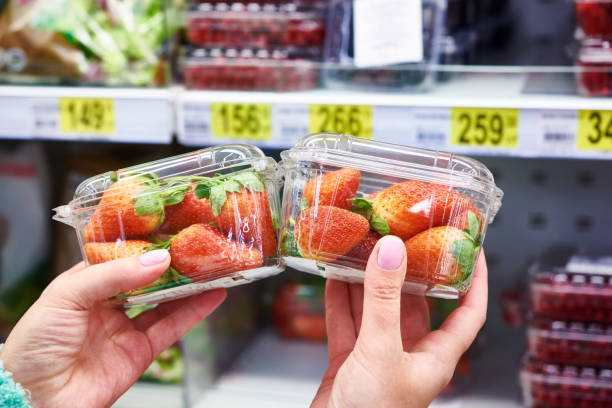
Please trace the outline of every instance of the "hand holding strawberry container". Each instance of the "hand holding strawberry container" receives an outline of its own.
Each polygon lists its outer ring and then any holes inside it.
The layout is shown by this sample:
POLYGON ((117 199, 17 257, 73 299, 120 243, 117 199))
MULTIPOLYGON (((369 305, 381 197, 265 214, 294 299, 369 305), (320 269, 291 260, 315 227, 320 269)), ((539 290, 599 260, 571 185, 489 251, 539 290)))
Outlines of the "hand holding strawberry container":
POLYGON ((276 226, 280 206, 278 198, 281 177, 276 163, 255 147, 243 145, 229 145, 207 149, 100 175, 84 181, 77 189, 73 199, 69 204, 56 208, 54 218, 74 227, 77 232, 84 258, 91 265, 125 257, 136 256, 154 249, 167 248, 171 256, 171 266, 158 280, 147 286, 116 296, 127 305, 160 303, 214 288, 235 286, 281 272, 283 268, 277 255, 276 226))
POLYGON ((501 206, 502 191, 495 186, 491 173, 484 165, 472 159, 451 154, 394 145, 346 136, 326 134, 316 134, 304 138, 292 149, 282 153, 285 180, 280 241, 282 254, 288 266, 302 271, 351 282, 362 282, 367 259, 381 236, 392 234, 404 239, 407 253, 407 272, 404 290, 410 293, 449 298, 456 298, 465 294, 471 282, 473 270, 481 249, 487 226, 501 206))

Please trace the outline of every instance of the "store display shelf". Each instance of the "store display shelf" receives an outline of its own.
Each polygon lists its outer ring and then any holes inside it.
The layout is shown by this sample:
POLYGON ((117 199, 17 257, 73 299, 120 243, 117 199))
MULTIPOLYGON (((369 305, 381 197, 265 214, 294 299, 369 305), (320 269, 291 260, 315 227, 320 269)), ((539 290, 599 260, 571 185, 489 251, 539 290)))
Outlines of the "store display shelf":
POLYGON ((501 73, 492 68, 483 67, 470 73, 453 72, 452 80, 436 85, 432 91, 424 93, 378 92, 320 89, 298 92, 214 91, 191 91, 179 86, 165 89, 44 87, 0 86, 0 138, 82 140, 139 143, 169 143, 175 133, 180 143, 189 146, 201 146, 240 141, 270 148, 288 148, 305 134, 322 131, 353 134, 382 141, 481 156, 538 157, 612 160, 612 98, 583 98, 575 93, 574 73, 566 69, 550 72, 543 70, 505 69, 501 73))
MULTIPOLYGON (((289 341, 281 339, 273 332, 267 331, 262 333, 231 369, 222 375, 213 387, 205 392, 194 408, 200 408, 213 406, 234 407, 247 406, 257 408, 261 407, 272 408, 302 407, 309 406, 318 388, 322 376, 328 365, 326 345, 297 341, 289 341)), ((483 408, 493 406, 503 408, 519 408, 518 400, 503 399, 478 394, 434 401, 430 408, 483 408)))
POLYGON ((166 144, 171 142, 174 129, 173 112, 174 89, 109 88, 85 87, 0 86, 0 138, 98 141, 132 143, 166 144))

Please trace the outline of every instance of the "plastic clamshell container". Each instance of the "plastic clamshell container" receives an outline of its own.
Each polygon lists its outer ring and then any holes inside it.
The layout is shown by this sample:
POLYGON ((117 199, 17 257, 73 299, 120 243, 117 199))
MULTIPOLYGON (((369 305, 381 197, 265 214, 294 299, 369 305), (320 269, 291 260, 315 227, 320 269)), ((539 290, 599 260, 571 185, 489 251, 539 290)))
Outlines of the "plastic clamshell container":
POLYGON ((582 272, 578 273, 569 272, 564 268, 542 266, 537 264, 531 268, 530 296, 530 308, 535 315, 561 320, 612 323, 612 276, 603 274, 582 272))
POLYGON ((567 407, 577 408, 581 407, 596 408, 607 408, 612 406, 612 369, 601 369, 590 367, 579 367, 571 365, 556 365, 528 359, 523 362, 520 374, 520 379, 524 401, 524 406, 530 408, 558 408, 567 407))
POLYGON ((612 39, 612 0, 574 0, 575 7, 578 25, 587 36, 612 39))
POLYGON ((528 352, 531 357, 539 360, 553 363, 612 368, 612 325, 606 325, 598 323, 571 322, 545 319, 533 319, 527 330, 527 338, 528 352))
POLYGON ((577 65, 582 69, 577 72, 578 92, 585 96, 612 96, 612 42, 590 38, 583 40, 577 58, 577 65))
POLYGON ((446 8, 446 0, 423 0, 422 4, 423 48, 423 60, 415 62, 368 68, 355 68, 354 63, 353 0, 330 0, 323 56, 325 62, 337 64, 333 67, 322 71, 323 86, 334 89, 359 89, 365 91, 376 91, 423 92, 429 90, 433 84, 433 71, 429 65, 440 63, 440 42, 444 29, 444 20, 446 8))
POLYGON ((237 47, 266 48, 284 46, 304 47, 313 46, 322 47, 325 35, 325 20, 324 9, 312 8, 300 11, 297 6, 293 4, 275 6, 271 4, 263 5, 252 3, 247 5, 236 3, 229 5, 222 3, 216 5, 204 3, 196 6, 187 14, 187 35, 190 42, 195 45, 205 47, 237 47))
POLYGON ((315 88, 319 82, 319 71, 314 63, 305 59, 290 59, 294 56, 300 56, 304 50, 256 50, 246 49, 242 50, 232 49, 227 50, 215 49, 197 49, 191 51, 183 64, 184 82, 188 89, 240 90, 247 91, 251 90, 272 91, 297 91, 315 88))
POLYGON ((120 294, 114 300, 127 306, 160 303, 215 288, 235 286, 280 273, 283 269, 282 259, 277 254, 277 226, 280 207, 279 196, 281 177, 277 163, 256 147, 245 145, 227 145, 197 151, 92 177, 79 185, 71 202, 55 209, 54 219, 66 223, 76 229, 84 259, 90 265, 124 257, 136 256, 155 248, 168 248, 172 259, 170 267, 160 278, 148 286, 120 294))
POLYGON ((473 270, 487 227, 499 209, 503 192, 495 186, 492 174, 484 165, 470 158, 439 152, 384 143, 342 135, 314 134, 304 138, 293 148, 281 153, 285 179, 282 214, 281 251, 288 266, 306 272, 351 282, 362 282, 367 259, 380 235, 393 234, 405 241, 408 254, 408 269, 404 292, 456 299, 468 291, 473 270))

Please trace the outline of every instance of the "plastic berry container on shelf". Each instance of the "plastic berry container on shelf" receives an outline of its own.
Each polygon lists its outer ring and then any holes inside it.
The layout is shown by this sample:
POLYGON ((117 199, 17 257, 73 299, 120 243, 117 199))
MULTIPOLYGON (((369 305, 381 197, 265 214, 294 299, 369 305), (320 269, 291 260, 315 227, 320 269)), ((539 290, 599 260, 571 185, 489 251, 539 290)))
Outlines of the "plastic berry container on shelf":
POLYGON ((574 0, 577 19, 579 26, 586 35, 591 37, 608 38, 612 39, 612 0, 574 0))
POLYGON ((285 178, 280 241, 282 253, 287 265, 301 271, 351 282, 362 282, 367 260, 378 239, 387 234, 398 235, 405 243, 409 259, 404 292, 448 298, 456 298, 465 294, 470 285, 473 271, 485 235, 487 224, 492 221, 500 206, 503 193, 495 184, 491 172, 482 164, 469 158, 446 153, 395 145, 343 135, 315 134, 304 138, 291 149, 281 153, 285 178))
POLYGON ((577 65, 582 69, 577 72, 578 91, 583 95, 588 96, 612 96, 612 42, 590 38, 581 42, 581 46, 577 58, 577 65))
POLYGON ((256 147, 245 145, 228 145, 206 149, 103 174, 88 179, 79 185, 70 203, 56 208, 54 219, 75 227, 85 261, 90 265, 125 257, 136 256, 153 249, 168 248, 172 259, 170 267, 158 280, 147 286, 119 294, 114 300, 127 306, 160 303, 215 288, 235 286, 280 273, 283 269, 282 259, 277 254, 277 228, 280 205, 279 198, 281 174, 275 161, 256 147))
POLYGON ((612 325, 607 325, 596 323, 570 322, 536 318, 530 324, 527 330, 527 338, 528 352, 531 357, 543 361, 553 363, 612 368, 612 325))
POLYGON ((323 55, 324 61, 334 66, 323 70, 322 75, 323 85, 328 88, 335 89, 358 89, 363 91, 408 92, 423 92, 429 90, 433 84, 433 71, 428 65, 440 63, 440 43, 444 30, 444 17, 447 3, 443 0, 423 0, 422 4, 423 54, 422 60, 409 63, 363 68, 357 68, 354 64, 355 51, 354 36, 353 0, 331 0, 328 9, 327 27, 323 55))
POLYGON ((256 50, 246 49, 242 50, 232 49, 197 49, 189 52, 189 56, 184 59, 182 68, 184 83, 188 89, 241 90, 299 91, 315 88, 319 83, 319 73, 316 64, 306 59, 299 59, 304 56, 308 57, 308 49, 290 50, 256 50))
POLYGON ((324 300, 324 294, 325 290, 324 281, 318 282, 305 282, 289 281, 282 284, 276 292, 272 306, 272 317, 275 328, 282 337, 290 340, 303 339, 315 342, 323 342, 326 337, 326 330, 324 300))
POLYGON ((266 48, 284 46, 304 47, 315 46, 322 48, 325 34, 325 18, 324 9, 311 8, 306 10, 300 10, 295 4, 279 5, 268 4, 262 5, 252 3, 247 5, 238 3, 229 5, 225 3, 203 3, 194 6, 187 16, 187 37, 193 45, 205 47, 217 47, 266 48))
POLYGON ((536 315, 561 320, 612 323, 612 276, 601 274, 596 271, 591 273, 584 271, 578 273, 569 271, 565 268, 559 267, 548 267, 536 264, 530 269, 531 281, 529 286, 531 311, 536 315))
POLYGON ((551 408, 572 407, 607 408, 612 406, 612 369, 601 369, 590 367, 579 367, 571 365, 557 365, 526 359, 523 363, 520 374, 520 379, 524 401, 524 406, 530 408, 551 408))

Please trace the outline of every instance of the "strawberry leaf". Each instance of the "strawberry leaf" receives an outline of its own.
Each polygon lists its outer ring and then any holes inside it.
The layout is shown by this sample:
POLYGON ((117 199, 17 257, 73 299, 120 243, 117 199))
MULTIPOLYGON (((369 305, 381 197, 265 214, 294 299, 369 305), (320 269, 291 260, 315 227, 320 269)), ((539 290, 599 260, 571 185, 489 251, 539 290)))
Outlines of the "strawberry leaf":
POLYGON ((366 199, 362 198, 354 198, 348 200, 352 205, 350 211, 359 214, 363 216, 367 219, 370 220, 372 216, 373 211, 373 207, 372 202, 366 199))
POLYGON ((209 225, 211 225, 211 226, 216 228, 217 226, 212 220, 211 222, 210 220, 209 225))
POLYGON ((194 192, 194 196, 195 195, 197 199, 209 199, 210 195, 211 185, 211 183, 205 182, 203 183, 199 183, 196 188, 194 192))
POLYGON ((160 197, 161 197, 165 206, 169 206, 178 204, 184 200, 186 194, 191 190, 191 186, 178 182, 173 182, 168 185, 165 190, 160 193, 160 197))
POLYGON ((281 250, 284 256, 285 255, 300 257, 301 256, 294 234, 290 229, 284 229, 281 235, 281 250))
POLYGON ((149 247, 145 248, 145 251, 148 252, 155 250, 162 249, 169 249, 171 244, 172 239, 170 239, 166 241, 162 241, 156 244, 149 247))
POLYGON ((299 212, 301 212, 309 208, 310 206, 310 204, 307 198, 306 197, 302 197, 299 202, 299 212))
POLYGON ((109 174, 109 179, 114 183, 118 181, 118 176, 116 172, 115 171, 111 171, 109 174))
POLYGON ((451 250, 461 268, 462 275, 461 280, 465 285, 468 282, 473 270, 476 252, 481 247, 476 245, 471 239, 462 239, 454 241, 451 245, 451 250))
POLYGON ((257 174, 253 172, 247 172, 245 173, 240 173, 232 177, 232 179, 240 183, 246 188, 251 191, 259 192, 263 192, 265 189, 264 185, 257 174))
POLYGON ((152 186, 141 190, 135 198, 134 203, 134 211, 135 215, 140 216, 148 215, 153 214, 163 214, 164 210, 163 200, 159 197, 159 190, 156 186, 152 186))
POLYGON ((213 213, 216 217, 220 214, 221 210, 227 199, 226 192, 223 185, 214 185, 210 190, 210 200, 213 213))
POLYGON ((237 193, 241 191, 241 187, 239 182, 233 179, 231 179, 226 181, 223 185, 226 192, 237 192, 237 193))
POLYGON ((386 221, 383 218, 376 214, 371 215, 370 224, 371 229, 375 231, 384 236, 384 235, 388 235, 390 232, 390 228, 386 221))
POLYGON ((476 214, 472 211, 468 211, 468 223, 469 229, 468 231, 470 236, 476 241, 478 240, 478 236, 480 231, 480 222, 476 214))

